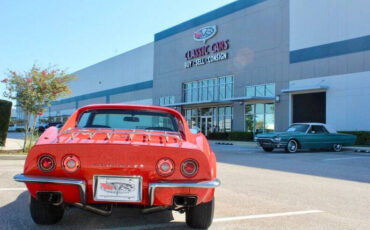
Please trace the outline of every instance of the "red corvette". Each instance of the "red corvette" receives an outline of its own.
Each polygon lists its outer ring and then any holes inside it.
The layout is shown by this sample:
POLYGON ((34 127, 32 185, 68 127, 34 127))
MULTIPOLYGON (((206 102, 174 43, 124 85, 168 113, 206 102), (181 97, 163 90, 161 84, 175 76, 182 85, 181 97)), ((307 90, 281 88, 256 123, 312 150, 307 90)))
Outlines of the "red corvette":
POLYGON ((25 183, 31 195, 30 202, 30 210, 33 220, 38 224, 54 224, 62 219, 65 208, 72 205, 102 215, 110 215, 113 205, 120 205, 136 207, 141 207, 144 213, 168 209, 186 213, 186 222, 190 227, 199 228, 208 228, 212 223, 214 207, 214 192, 216 187, 220 185, 220 181, 216 177, 216 159, 204 135, 200 133, 192 133, 181 114, 175 110, 166 107, 110 104, 104 105, 92 105, 81 108, 72 114, 64 126, 59 130, 55 127, 48 128, 42 135, 29 153, 26 160, 23 174, 19 174, 14 177, 16 181, 25 183))

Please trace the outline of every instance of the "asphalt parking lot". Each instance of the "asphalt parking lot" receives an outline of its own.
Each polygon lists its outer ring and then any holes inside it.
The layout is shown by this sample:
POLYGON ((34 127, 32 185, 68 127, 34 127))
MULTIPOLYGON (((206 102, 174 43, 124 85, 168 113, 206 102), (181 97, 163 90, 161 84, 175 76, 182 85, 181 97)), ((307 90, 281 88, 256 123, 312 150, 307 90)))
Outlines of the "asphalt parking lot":
MULTIPOLYGON (((239 146, 213 145, 218 161, 218 176, 223 183, 216 191, 216 205, 214 221, 210 229, 360 229, 370 229, 370 155, 346 151, 340 153, 326 152, 303 152, 292 154, 276 151, 272 153, 265 153, 260 149, 255 147, 239 146)), ((0 160, 0 229, 170 229, 187 229, 184 214, 168 211, 144 215, 137 209, 115 208, 112 215, 108 217, 104 217, 74 208, 66 211, 63 220, 55 226, 37 226, 32 222, 28 208, 28 194, 23 184, 17 183, 12 180, 13 175, 23 170, 23 160, 0 160)))

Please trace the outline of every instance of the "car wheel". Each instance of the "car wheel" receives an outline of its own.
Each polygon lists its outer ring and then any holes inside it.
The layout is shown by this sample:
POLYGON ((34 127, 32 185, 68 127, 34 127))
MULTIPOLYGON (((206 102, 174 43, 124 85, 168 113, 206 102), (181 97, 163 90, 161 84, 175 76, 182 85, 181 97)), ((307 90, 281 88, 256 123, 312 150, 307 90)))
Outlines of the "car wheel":
POLYGON ((272 152, 274 148, 270 147, 263 147, 263 150, 266 152, 272 152))
POLYGON ((287 151, 285 152, 293 153, 297 152, 298 148, 298 143, 297 141, 292 139, 291 141, 290 139, 285 149, 287 151))
POLYGON ((203 203, 193 207, 188 208, 186 212, 186 222, 189 227, 196 228, 207 228, 212 224, 214 212, 214 197, 210 202, 206 203, 203 203))
POLYGON ((334 144, 333 146, 333 150, 336 152, 340 152, 342 149, 342 144, 334 144))
POLYGON ((64 209, 63 205, 54 205, 47 203, 42 202, 36 199, 32 196, 31 195, 30 202, 30 210, 31 216, 33 220, 36 224, 47 225, 55 224, 61 220, 64 214, 64 209))

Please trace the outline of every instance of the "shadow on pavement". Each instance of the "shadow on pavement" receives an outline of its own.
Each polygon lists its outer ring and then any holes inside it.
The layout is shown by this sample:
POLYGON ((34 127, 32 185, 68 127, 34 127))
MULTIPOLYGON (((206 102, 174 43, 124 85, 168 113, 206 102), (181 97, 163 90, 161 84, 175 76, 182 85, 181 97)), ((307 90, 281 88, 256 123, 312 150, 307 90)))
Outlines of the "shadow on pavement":
POLYGON ((165 228, 176 229, 188 229, 185 222, 180 222, 169 223, 174 219, 171 211, 165 211, 149 214, 142 214, 139 208, 114 208, 112 215, 107 217, 101 216, 75 208, 70 208, 65 211, 63 219, 55 225, 44 226, 35 224, 31 218, 29 211, 29 194, 26 190, 18 196, 16 200, 0 208, 0 229, 80 229, 161 229, 165 228))
POLYGON ((282 150, 275 150, 270 153, 265 153, 262 149, 255 147, 227 146, 223 146, 211 145, 212 148, 216 154, 217 162, 240 165, 243 166, 275 170, 325 177, 370 183, 370 155, 362 155, 349 151, 345 151, 338 153, 326 151, 321 151, 317 150, 313 151, 302 151, 292 154, 286 153, 282 150))

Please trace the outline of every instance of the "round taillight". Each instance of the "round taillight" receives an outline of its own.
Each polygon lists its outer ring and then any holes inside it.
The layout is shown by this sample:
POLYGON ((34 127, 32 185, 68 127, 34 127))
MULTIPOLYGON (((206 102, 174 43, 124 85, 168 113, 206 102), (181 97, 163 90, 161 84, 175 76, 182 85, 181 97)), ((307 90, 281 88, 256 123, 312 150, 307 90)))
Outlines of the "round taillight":
POLYGON ((183 161, 181 165, 181 172, 183 176, 188 177, 192 177, 196 175, 198 171, 198 165, 197 161, 196 161, 192 159, 188 159, 184 161, 183 161))
POLYGON ((172 175, 174 171, 174 164, 172 160, 168 158, 161 158, 163 159, 159 160, 156 166, 157 173, 162 176, 166 177, 172 175))
POLYGON ((49 155, 44 155, 39 158, 38 165, 39 169, 44 172, 50 172, 54 170, 55 168, 55 161, 53 157, 49 155))
POLYGON ((62 166, 65 171, 69 173, 73 173, 77 171, 80 167, 80 162, 78 158, 76 156, 72 155, 67 155, 69 156, 65 156, 62 162, 62 166))

